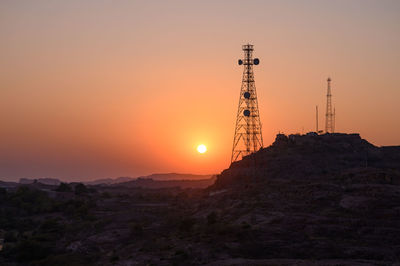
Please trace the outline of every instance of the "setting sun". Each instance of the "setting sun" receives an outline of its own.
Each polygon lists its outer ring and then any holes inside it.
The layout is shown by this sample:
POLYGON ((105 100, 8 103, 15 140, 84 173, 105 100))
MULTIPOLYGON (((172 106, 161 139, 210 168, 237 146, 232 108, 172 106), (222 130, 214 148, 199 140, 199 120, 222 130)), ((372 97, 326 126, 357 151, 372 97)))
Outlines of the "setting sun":
POLYGON ((204 145, 202 144, 197 147, 197 151, 202 154, 206 152, 207 151, 207 147, 204 145))

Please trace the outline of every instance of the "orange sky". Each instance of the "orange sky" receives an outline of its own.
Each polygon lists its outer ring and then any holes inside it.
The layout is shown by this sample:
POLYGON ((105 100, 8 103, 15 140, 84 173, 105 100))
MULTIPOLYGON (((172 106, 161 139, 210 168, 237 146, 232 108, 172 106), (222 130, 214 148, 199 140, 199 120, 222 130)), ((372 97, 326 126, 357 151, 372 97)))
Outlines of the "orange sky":
POLYGON ((321 109, 320 126, 324 124, 326 77, 332 76, 333 103, 336 108, 336 130, 342 132, 357 132, 375 145, 400 145, 399 101, 400 97, 400 1, 361 1, 98 1, 1 1, 0 6, 0 180, 16 180, 21 177, 54 177, 66 180, 84 180, 107 177, 144 175, 156 172, 217 173, 229 166, 236 112, 243 69, 237 65, 237 59, 242 57, 241 45, 248 42, 255 45, 255 55, 262 63, 254 68, 265 146, 269 145, 279 131, 289 134, 307 132, 315 128, 315 104, 321 109), (200 142, 208 146, 208 152, 202 155, 195 150, 200 142))

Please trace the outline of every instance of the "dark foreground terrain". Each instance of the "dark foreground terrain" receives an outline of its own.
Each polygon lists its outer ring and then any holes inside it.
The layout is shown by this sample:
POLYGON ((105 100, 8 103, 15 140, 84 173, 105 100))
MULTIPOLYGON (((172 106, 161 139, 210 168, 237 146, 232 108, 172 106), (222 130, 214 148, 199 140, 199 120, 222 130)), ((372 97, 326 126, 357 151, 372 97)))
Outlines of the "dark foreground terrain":
POLYGON ((289 136, 279 135, 273 145, 237 162, 218 176, 215 184, 205 189, 181 188, 176 187, 145 189, 140 187, 106 186, 85 186, 81 184, 62 184, 57 187, 34 184, 13 189, 0 189, 0 245, 3 238, 4 245, 0 255, 0 265, 276 265, 400 265, 400 147, 375 147, 357 135, 329 134, 318 136, 289 136))

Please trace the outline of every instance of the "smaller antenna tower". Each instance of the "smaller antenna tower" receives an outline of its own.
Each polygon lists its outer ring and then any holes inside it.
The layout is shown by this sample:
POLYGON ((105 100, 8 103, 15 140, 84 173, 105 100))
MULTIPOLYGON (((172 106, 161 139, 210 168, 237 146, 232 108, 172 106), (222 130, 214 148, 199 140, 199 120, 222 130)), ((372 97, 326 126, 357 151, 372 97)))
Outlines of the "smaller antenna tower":
POLYGON ((318 135, 319 130, 318 125, 318 104, 316 107, 316 132, 318 135))
POLYGON ((328 77, 327 82, 327 96, 326 115, 326 120, 325 129, 326 133, 334 133, 334 114, 332 111, 332 103, 331 84, 331 79, 332 78, 328 77))

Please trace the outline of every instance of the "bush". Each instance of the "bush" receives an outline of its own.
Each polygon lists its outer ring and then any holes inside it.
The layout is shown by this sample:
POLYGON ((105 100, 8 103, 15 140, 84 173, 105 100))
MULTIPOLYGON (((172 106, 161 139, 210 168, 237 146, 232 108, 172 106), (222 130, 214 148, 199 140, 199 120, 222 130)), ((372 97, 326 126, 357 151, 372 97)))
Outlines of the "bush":
POLYGON ((93 204, 90 205, 89 203, 81 200, 70 200, 64 204, 64 212, 69 216, 82 218, 83 219, 88 217, 89 213, 89 209, 95 206, 92 206, 93 204))
POLYGON ((242 229, 250 229, 251 227, 252 226, 245 221, 244 220, 241 224, 242 229))
POLYGON ((181 231, 185 231, 187 232, 191 231, 196 222, 196 220, 190 217, 188 218, 184 218, 180 223, 179 228, 181 231))
POLYGON ((17 240, 17 238, 15 232, 9 231, 7 231, 4 236, 4 242, 16 242, 17 240))
POLYGON ((64 228, 65 227, 56 220, 54 219, 46 219, 40 226, 40 231, 48 233, 56 233, 63 232, 64 228))
POLYGON ((188 265, 188 260, 190 259, 190 255, 184 250, 180 249, 177 249, 175 253, 170 262, 171 262, 172 265, 188 265))
POLYGON ((217 216, 216 212, 212 211, 214 212, 211 212, 211 213, 207 215, 207 222, 209 225, 214 224, 217 222, 217 216))
POLYGON ((54 254, 50 255, 44 259, 41 260, 31 264, 33 266, 56 266, 54 265, 61 266, 79 266, 94 265, 98 258, 92 255, 88 256, 88 255, 73 253, 74 254, 69 253, 65 253, 63 254, 54 254))
POLYGON ((7 194, 7 190, 3 188, 0 188, 0 199, 5 198, 6 198, 7 194))
POLYGON ((50 198, 48 196, 46 192, 34 189, 30 189, 29 187, 24 186, 20 186, 15 193, 10 196, 10 200, 13 205, 25 211, 29 214, 35 214, 52 211, 54 206, 54 201, 50 198))
POLYGON ((18 230, 20 232, 29 231, 34 229, 37 225, 37 224, 33 219, 29 218, 24 219, 16 217, 14 221, 14 228, 18 230))
POLYGON ((61 192, 72 192, 72 189, 70 185, 66 183, 61 183, 56 190, 56 191, 61 192))
POLYGON ((108 198, 106 199, 111 198, 111 196, 109 192, 105 192, 101 193, 101 195, 102 198, 108 198))
POLYGON ((135 223, 131 223, 130 226, 130 230, 131 234, 135 236, 142 235, 143 233, 143 227, 139 224, 135 223))
POLYGON ((114 255, 111 256, 110 261, 111 262, 117 262, 119 260, 119 256, 114 254, 114 255))
POLYGON ((20 242, 19 242, 13 251, 15 252, 17 257, 18 261, 25 262, 37 260, 42 259, 46 257, 51 254, 50 249, 49 247, 39 242, 31 240, 24 240, 20 242))
POLYGON ((78 183, 75 187, 75 193, 76 195, 87 194, 89 191, 85 185, 81 183, 78 183))

